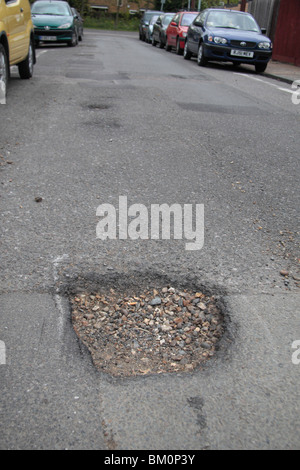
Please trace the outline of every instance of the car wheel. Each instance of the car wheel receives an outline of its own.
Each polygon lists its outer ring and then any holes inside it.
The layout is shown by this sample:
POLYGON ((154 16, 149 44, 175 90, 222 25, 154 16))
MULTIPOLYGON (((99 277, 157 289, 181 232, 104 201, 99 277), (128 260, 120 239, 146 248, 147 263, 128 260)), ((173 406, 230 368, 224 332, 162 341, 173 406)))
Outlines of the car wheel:
POLYGON ((186 40, 185 44, 183 54, 185 60, 189 60, 190 59, 192 55, 188 49, 188 45, 186 40))
POLYGON ((182 55, 183 52, 181 48, 180 47, 180 43, 179 38, 177 38, 176 45, 176 54, 178 55, 182 55))
POLYGON ((72 40, 68 42, 68 46, 73 47, 77 46, 78 42, 77 34, 75 30, 72 35, 72 40))
POLYGON ((197 62, 199 66, 205 66, 207 62, 207 58, 206 60, 204 53, 204 47, 202 42, 199 46, 197 57, 197 62))
POLYGON ((255 64, 255 67, 256 73, 262 73, 266 70, 267 66, 267 64, 255 64))
POLYGON ((170 52, 171 51, 171 47, 168 43, 168 37, 166 40, 166 47, 165 45, 166 51, 170 52))
POLYGON ((7 89, 7 85, 9 73, 8 61, 6 52, 4 47, 1 43, 0 46, 0 104, 5 104, 6 100, 7 89))
POLYGON ((29 79, 31 78, 33 74, 34 60, 34 54, 33 43, 31 39, 29 46, 28 54, 25 60, 18 64, 18 68, 20 77, 22 79, 29 79))

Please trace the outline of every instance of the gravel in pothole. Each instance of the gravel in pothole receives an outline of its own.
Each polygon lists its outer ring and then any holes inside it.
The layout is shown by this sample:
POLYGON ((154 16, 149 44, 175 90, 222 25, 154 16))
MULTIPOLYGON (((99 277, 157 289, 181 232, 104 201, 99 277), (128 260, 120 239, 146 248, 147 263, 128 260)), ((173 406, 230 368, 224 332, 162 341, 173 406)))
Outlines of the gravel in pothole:
POLYGON ((93 362, 97 369, 115 376, 124 376, 156 374, 167 372, 191 371, 197 366, 213 356, 218 342, 224 331, 223 315, 216 303, 214 296, 208 296, 202 293, 176 289, 172 287, 165 287, 159 290, 146 291, 136 295, 122 295, 110 289, 109 294, 89 293, 76 295, 71 298, 73 327, 78 337, 86 345, 92 356, 93 362))

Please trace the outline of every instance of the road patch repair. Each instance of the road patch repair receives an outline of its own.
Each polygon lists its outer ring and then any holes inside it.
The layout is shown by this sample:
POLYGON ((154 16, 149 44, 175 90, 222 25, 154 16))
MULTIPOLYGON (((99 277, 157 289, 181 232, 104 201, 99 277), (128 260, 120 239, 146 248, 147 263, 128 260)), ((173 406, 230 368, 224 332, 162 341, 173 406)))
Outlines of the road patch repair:
POLYGON ((225 331, 224 315, 217 299, 212 295, 205 294, 198 290, 191 290, 184 288, 175 288, 169 285, 159 288, 135 290, 124 293, 111 288, 105 293, 94 291, 77 294, 70 296, 73 326, 77 335, 89 350, 96 368, 113 376, 119 377, 176 372, 185 372, 192 371, 212 357, 218 348, 218 344, 225 331))

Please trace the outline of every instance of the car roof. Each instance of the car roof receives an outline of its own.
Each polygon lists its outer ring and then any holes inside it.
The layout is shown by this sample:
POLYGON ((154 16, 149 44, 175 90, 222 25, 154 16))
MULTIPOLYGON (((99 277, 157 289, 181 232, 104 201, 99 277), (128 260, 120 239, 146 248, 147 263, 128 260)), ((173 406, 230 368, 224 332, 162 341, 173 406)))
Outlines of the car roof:
POLYGON ((250 13, 241 11, 239 10, 224 9, 216 8, 208 8, 204 11, 210 11, 225 12, 223 11, 228 12, 236 14, 242 14, 251 16, 250 13))
POLYGON ((70 6, 68 2, 69 1, 63 0, 36 0, 32 3, 42 2, 47 3, 65 3, 69 5, 70 6))
POLYGON ((178 13, 182 14, 180 15, 187 14, 198 14, 201 12, 197 11, 179 11, 178 13))

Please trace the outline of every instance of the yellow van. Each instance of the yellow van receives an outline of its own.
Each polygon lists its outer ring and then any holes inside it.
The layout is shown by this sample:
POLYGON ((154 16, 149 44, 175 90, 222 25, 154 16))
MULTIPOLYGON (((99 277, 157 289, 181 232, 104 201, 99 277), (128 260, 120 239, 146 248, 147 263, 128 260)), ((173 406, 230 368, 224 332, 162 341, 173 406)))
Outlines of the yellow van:
POLYGON ((8 79, 10 75, 10 66, 16 65, 18 66, 20 78, 24 79, 28 79, 32 77, 34 64, 36 61, 34 45, 34 30, 31 15, 30 5, 28 0, 0 0, 0 103, 4 104, 6 99, 7 87, 8 79))

